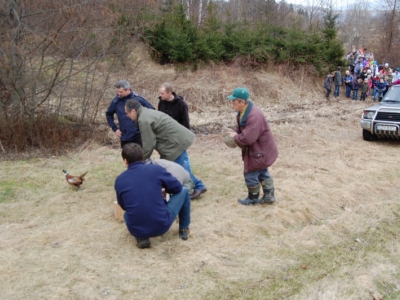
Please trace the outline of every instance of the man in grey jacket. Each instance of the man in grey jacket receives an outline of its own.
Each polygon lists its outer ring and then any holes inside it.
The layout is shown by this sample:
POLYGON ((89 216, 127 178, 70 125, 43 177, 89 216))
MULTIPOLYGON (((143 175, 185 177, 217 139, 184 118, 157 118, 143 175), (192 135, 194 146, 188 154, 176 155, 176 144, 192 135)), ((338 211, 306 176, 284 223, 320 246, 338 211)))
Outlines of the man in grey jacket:
POLYGON ((130 99, 126 102, 125 107, 126 114, 131 120, 135 121, 142 137, 143 156, 144 160, 150 158, 155 149, 160 154, 161 158, 172 161, 182 166, 189 173, 195 187, 190 199, 195 199, 207 191, 203 182, 195 177, 191 170, 190 161, 186 150, 191 146, 195 138, 195 134, 163 112, 152 110, 142 106, 138 101, 130 99))
POLYGON ((335 71, 334 80, 335 89, 334 92, 334 96, 335 98, 339 97, 340 92, 340 88, 342 84, 342 81, 341 68, 339 65, 336 72, 335 71))

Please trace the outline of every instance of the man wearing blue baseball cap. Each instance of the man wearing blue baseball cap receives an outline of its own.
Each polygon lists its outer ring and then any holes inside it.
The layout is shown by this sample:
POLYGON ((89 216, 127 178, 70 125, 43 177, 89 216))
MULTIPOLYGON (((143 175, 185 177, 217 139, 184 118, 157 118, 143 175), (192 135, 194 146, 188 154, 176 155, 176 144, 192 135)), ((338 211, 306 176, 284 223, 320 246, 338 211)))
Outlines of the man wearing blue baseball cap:
POLYGON ((271 204, 275 202, 274 187, 273 179, 268 170, 268 169, 275 161, 278 156, 278 152, 276 143, 267 121, 263 113, 250 99, 250 95, 248 89, 244 87, 237 87, 228 98, 237 112, 236 120, 237 124, 233 132, 228 133, 230 137, 234 138, 234 142, 242 149, 242 158, 244 162, 244 176, 248 191, 248 197, 243 199, 238 199, 239 202, 244 205, 261 204, 266 203, 271 204), (263 190, 263 197, 259 199, 260 186, 263 190))

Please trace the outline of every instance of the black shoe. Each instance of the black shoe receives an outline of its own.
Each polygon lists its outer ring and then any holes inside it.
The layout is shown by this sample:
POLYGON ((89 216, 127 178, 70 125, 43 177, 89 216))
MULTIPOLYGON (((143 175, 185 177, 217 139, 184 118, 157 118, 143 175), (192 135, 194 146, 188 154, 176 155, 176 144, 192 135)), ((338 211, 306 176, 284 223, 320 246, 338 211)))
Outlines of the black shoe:
POLYGON ((238 199, 238 202, 244 205, 253 205, 258 204, 258 201, 253 199, 247 198, 243 199, 238 199))
POLYGON ((147 238, 138 238, 137 241, 137 247, 141 249, 148 248, 150 247, 150 240, 147 238))
POLYGON ((189 236, 190 230, 188 229, 179 229, 179 238, 183 240, 187 240, 188 238, 188 234, 189 236))
POLYGON ((200 190, 195 190, 190 197, 191 199, 195 199, 199 197, 200 197, 200 195, 208 191, 206 190, 208 189, 204 188, 200 190))

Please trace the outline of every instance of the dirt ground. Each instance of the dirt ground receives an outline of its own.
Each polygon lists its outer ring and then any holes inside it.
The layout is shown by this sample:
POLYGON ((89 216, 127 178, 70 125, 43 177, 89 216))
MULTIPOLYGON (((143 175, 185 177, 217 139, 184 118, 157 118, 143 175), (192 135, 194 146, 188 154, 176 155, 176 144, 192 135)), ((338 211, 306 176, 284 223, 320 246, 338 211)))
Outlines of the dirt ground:
POLYGON ((67 156, 0 162, 0 286, 2 299, 383 299, 399 299, 400 295, 399 187, 400 141, 382 140, 374 142, 363 141, 359 124, 361 112, 368 104, 342 98, 325 101, 320 83, 309 88, 300 75, 297 80, 282 79, 281 75, 260 72, 251 76, 223 68, 209 73, 201 71, 190 78, 193 85, 183 85, 184 75, 172 81, 184 93, 201 95, 201 87, 196 86, 195 77, 203 84, 209 81, 208 97, 187 99, 191 110, 190 118, 198 137, 189 152, 194 173, 206 184, 208 192, 192 203, 191 236, 186 242, 178 239, 178 225, 176 221, 165 235, 151 239, 151 249, 139 250, 123 223, 114 219, 113 206, 115 199, 114 180, 124 169, 118 148, 88 143, 67 156), (226 148, 218 133, 222 126, 232 126, 235 113, 224 99, 235 86, 247 85, 255 103, 262 108, 274 134, 279 148, 279 158, 270 169, 275 181, 277 202, 273 205, 243 206, 236 199, 246 195, 239 149, 226 148), (74 175, 88 171, 86 181, 78 191, 67 184, 61 172, 64 168, 74 175))

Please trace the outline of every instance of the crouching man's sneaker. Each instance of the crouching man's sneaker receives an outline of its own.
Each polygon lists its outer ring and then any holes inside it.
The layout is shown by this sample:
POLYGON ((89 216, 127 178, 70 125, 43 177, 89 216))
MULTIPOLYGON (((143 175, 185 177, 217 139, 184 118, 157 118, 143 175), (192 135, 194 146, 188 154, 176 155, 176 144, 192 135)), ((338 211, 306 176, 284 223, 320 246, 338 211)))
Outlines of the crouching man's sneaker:
POLYGON ((200 197, 200 195, 208 191, 206 190, 208 189, 204 188, 199 190, 193 190, 195 191, 191 194, 190 198, 193 199, 195 199, 199 197, 200 197))
POLYGON ((183 239, 181 240, 187 240, 188 238, 188 234, 189 236, 190 230, 188 229, 179 229, 179 238, 183 239))
POLYGON ((137 240, 137 247, 141 249, 148 248, 150 247, 150 240, 147 238, 139 238, 135 239, 137 240))

